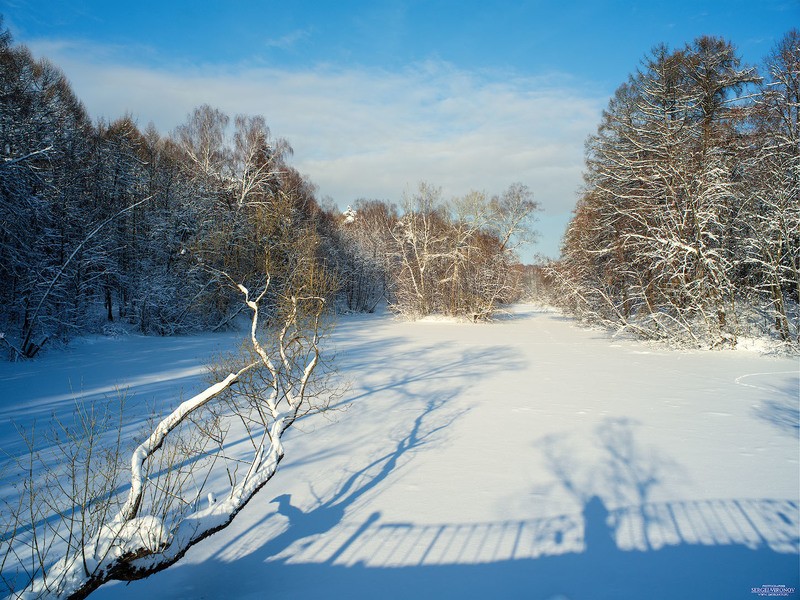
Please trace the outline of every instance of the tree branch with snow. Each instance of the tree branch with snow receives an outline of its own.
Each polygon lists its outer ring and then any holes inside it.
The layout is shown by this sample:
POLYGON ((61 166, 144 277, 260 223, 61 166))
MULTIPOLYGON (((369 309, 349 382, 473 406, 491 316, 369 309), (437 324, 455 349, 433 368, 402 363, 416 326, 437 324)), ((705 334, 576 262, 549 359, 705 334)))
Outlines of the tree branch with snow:
MULTIPOLYGON (((253 294, 242 284, 236 285, 252 315, 247 350, 234 360, 239 364, 199 393, 185 401, 154 425, 147 438, 133 450, 130 460, 130 480, 124 500, 117 493, 91 498, 90 502, 119 508, 103 510, 104 518, 85 522, 80 519, 60 520, 58 531, 46 531, 33 523, 30 535, 11 536, 5 556, 21 557, 55 536, 65 542, 53 545, 26 569, 32 580, 14 595, 20 598, 53 597, 82 599, 108 581, 141 579, 170 566, 182 558, 188 549, 230 524, 237 515, 276 472, 284 456, 283 435, 297 419, 310 412, 326 409, 332 392, 322 364, 321 346, 326 330, 326 276, 319 273, 281 299, 268 327, 260 327, 260 304, 269 286, 269 278, 260 293, 253 294), (241 440, 242 429, 251 441, 248 452, 230 440, 241 440), (239 475, 238 465, 245 465, 244 476, 239 475), (58 552, 61 557, 53 563, 51 557, 58 552)), ((75 504, 80 485, 67 486, 64 501, 75 504)), ((55 508, 49 498, 46 507, 33 506, 39 515, 55 508)), ((17 529, 26 520, 20 516, 17 529)))

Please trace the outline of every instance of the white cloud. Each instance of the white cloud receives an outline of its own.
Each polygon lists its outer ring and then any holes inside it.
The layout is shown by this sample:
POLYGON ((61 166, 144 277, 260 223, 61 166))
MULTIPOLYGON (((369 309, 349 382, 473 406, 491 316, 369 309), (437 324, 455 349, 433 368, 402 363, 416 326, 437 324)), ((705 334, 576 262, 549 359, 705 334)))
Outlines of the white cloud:
MULTIPOLYGON (((320 193, 344 205, 359 197, 399 200, 406 189, 423 180, 443 187, 446 196, 462 194, 474 188, 498 193, 517 180, 529 186, 550 217, 542 221, 562 223, 574 205, 582 167, 584 138, 596 128, 605 96, 578 90, 563 77, 522 78, 518 75, 466 72, 436 61, 413 65, 399 72, 324 66, 297 71, 247 66, 143 67, 122 63, 114 49, 56 42, 29 42, 35 55, 46 56, 62 67, 93 117, 115 118, 129 111, 143 126, 151 121, 165 134, 184 121, 191 109, 205 102, 228 113, 263 114, 275 135, 287 138, 295 149, 293 164, 319 186, 320 193)), ((545 231, 543 226, 541 251, 555 255, 562 230, 545 231)))
POLYGON ((306 40, 310 37, 310 31, 306 29, 297 29, 279 38, 270 38, 265 41, 265 45, 269 47, 284 49, 290 49, 300 42, 306 40))

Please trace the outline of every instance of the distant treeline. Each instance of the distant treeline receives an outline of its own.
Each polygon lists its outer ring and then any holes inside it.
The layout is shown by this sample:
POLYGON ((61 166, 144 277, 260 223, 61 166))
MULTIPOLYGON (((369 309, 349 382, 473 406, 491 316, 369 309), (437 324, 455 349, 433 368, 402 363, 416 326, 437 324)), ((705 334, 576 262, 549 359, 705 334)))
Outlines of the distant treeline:
POLYGON ((535 205, 528 189, 518 184, 493 199, 477 192, 446 203, 437 189, 424 183, 399 208, 383 201, 357 201, 347 213, 319 206, 313 185, 287 162, 293 151, 286 140, 274 138, 262 117, 239 115, 233 119, 215 108, 200 105, 169 136, 161 136, 151 124, 142 131, 130 116, 93 123, 62 72, 46 59, 35 60, 25 46, 15 44, 0 23, 0 335, 12 357, 34 356, 45 341, 116 328, 121 323, 145 333, 162 335, 227 327, 243 306, 233 281, 256 287, 271 279, 266 305, 274 305, 284 289, 301 289, 303 281, 323 276, 333 282, 330 306, 339 310, 370 311, 382 301, 410 317, 439 312, 476 319, 488 317, 499 303, 518 298, 520 279, 513 248, 529 231, 535 205))

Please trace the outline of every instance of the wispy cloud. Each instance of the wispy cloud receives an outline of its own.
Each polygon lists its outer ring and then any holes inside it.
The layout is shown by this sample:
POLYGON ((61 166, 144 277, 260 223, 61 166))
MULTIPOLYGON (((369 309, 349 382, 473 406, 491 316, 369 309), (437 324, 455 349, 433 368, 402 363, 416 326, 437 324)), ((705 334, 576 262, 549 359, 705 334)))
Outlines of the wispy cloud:
MULTIPOLYGON (((130 111, 144 127, 150 120, 165 134, 182 122, 194 107, 205 102, 230 113, 263 114, 276 136, 287 138, 295 149, 294 165, 319 186, 320 194, 345 205, 360 197, 399 200, 405 190, 422 180, 441 186, 446 196, 463 194, 474 188, 498 193, 517 180, 528 185, 547 212, 563 225, 574 204, 582 167, 584 138, 596 127, 605 96, 578 89, 565 76, 522 77, 511 74, 467 72, 437 61, 412 65, 400 71, 322 66, 303 70, 249 67, 149 68, 116 62, 111 51, 76 52, 73 44, 31 44, 36 53, 46 55, 63 68, 92 115, 114 118, 130 111)), ((543 232, 544 251, 554 255, 561 232, 543 232)))
POLYGON ((311 31, 307 29, 298 29, 278 38, 270 38, 265 41, 265 45, 270 48, 287 49, 294 48, 297 44, 310 38, 311 34, 311 31))

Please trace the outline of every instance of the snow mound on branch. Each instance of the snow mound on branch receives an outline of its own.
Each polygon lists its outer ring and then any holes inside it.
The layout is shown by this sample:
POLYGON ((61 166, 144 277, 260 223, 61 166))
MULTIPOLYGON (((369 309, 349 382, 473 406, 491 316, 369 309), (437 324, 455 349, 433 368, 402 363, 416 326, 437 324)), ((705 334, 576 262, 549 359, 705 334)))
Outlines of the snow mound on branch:
POLYGON ((155 551, 159 549, 167 539, 168 535, 160 519, 153 516, 144 516, 127 521, 123 525, 115 524, 103 527, 98 537, 98 549, 110 548, 115 558, 124 555, 122 554, 137 552, 142 550, 155 551))

